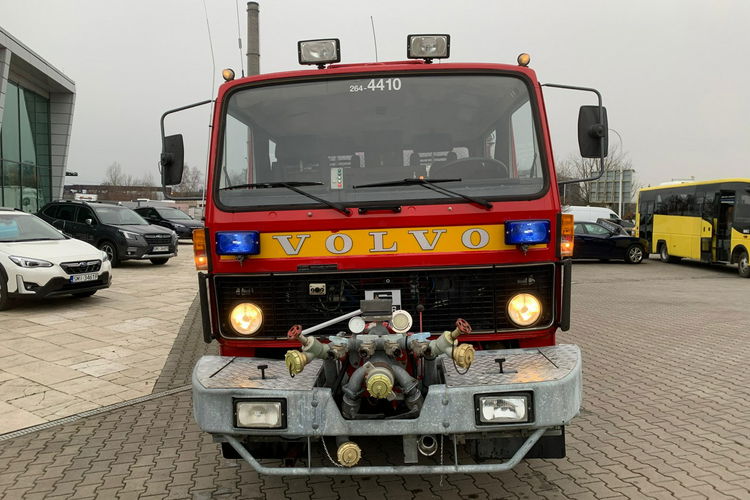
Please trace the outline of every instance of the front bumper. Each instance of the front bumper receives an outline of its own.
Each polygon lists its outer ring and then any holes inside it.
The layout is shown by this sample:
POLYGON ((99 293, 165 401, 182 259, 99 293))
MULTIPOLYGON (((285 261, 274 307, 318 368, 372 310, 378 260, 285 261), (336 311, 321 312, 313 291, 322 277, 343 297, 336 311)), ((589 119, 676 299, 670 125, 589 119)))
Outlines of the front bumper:
POLYGON ((18 298, 44 299, 49 297, 87 292, 107 288, 111 285, 111 275, 109 271, 99 272, 98 280, 76 283, 72 283, 69 277, 62 277, 58 276, 50 279, 43 285, 39 285, 34 282, 27 276, 18 275, 16 279, 17 283, 16 291, 9 294, 11 297, 18 298))
POLYGON ((282 360, 204 356, 198 361, 193 373, 194 415, 200 427, 230 445, 260 473, 275 475, 305 475, 402 474, 499 472, 510 469, 519 462, 546 431, 567 424, 579 411, 581 400, 581 357, 579 347, 572 345, 560 345, 541 348, 479 351, 470 370, 464 374, 457 373, 448 358, 443 360, 445 383, 430 386, 418 418, 411 419, 369 420, 347 420, 343 418, 329 388, 315 386, 323 363, 316 360, 309 364, 302 373, 291 379, 282 360), (501 463, 479 464, 376 466, 357 466, 350 468, 313 466, 308 459, 308 467, 279 468, 262 466, 245 448, 240 441, 250 436, 275 437, 282 439, 307 439, 308 444, 323 437, 344 436, 404 436, 437 435, 448 436, 453 440, 478 438, 487 433, 517 431, 527 438, 510 460, 501 463), (478 422, 475 395, 513 393, 530 393, 532 397, 533 418, 530 422, 509 424, 486 424, 478 422), (234 402, 240 399, 280 399, 285 401, 286 426, 281 429, 248 429, 235 427, 234 402), (504 373, 500 373, 496 358, 505 358, 504 373), (259 365, 267 365, 265 379, 261 378, 259 365))
POLYGON ((123 253, 121 250, 121 260, 132 259, 170 258, 176 256, 178 252, 177 239, 154 243, 143 241, 137 241, 127 240, 123 253), (166 247, 166 250, 161 249, 160 247, 166 247))

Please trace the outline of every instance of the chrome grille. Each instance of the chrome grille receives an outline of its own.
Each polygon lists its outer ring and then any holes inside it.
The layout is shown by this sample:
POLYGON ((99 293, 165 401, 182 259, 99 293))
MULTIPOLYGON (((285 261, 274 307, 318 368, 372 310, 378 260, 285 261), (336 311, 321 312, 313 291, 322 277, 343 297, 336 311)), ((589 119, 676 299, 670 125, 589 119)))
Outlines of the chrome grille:
POLYGON ((78 274, 96 272, 100 271, 101 265, 101 260, 92 260, 90 261, 86 261, 66 262, 60 264, 61 268, 68 274, 78 274))
MULTIPOLYGON (((534 265, 451 269, 399 270, 372 272, 334 272, 323 274, 308 273, 291 275, 235 276, 218 276, 214 278, 221 330, 225 336, 234 336, 227 320, 231 309, 240 302, 250 301, 260 306, 264 314, 264 323, 259 336, 270 337, 284 336, 293 324, 310 327, 359 308, 359 301, 364 299, 366 290, 400 290, 402 308, 410 312, 414 318, 414 330, 419 331, 418 304, 423 306, 422 331, 439 332, 452 328, 458 317, 465 318, 476 332, 492 332, 518 330, 506 316, 506 303, 517 292, 533 292, 543 303, 543 313, 538 325, 547 326, 552 322, 555 274, 553 263, 534 265), (310 296, 309 283, 326 283, 325 296, 310 296)), ((333 335, 347 328, 343 322, 319 331, 316 335, 333 335)))

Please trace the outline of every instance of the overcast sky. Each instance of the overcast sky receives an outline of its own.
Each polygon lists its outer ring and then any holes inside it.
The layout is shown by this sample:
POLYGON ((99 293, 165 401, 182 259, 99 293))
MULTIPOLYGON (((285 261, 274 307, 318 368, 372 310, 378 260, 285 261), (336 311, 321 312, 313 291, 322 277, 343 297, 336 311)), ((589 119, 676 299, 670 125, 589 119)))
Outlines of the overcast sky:
MULTIPOLYGON (((750 0, 495 1, 316 0, 260 0, 261 72, 297 69, 296 41, 308 38, 340 37, 344 63, 375 60, 370 15, 374 18, 380 60, 404 60, 407 33, 451 33, 451 61, 514 63, 519 52, 530 52, 539 81, 596 87, 602 92, 611 127, 618 132, 640 182, 646 186, 678 178, 750 177, 750 63, 750 0)), ((203 0, 0 0, 0 25, 76 82, 77 97, 67 169, 81 174, 74 182, 101 183, 107 166, 116 161, 135 177, 151 171, 155 180, 160 149, 159 119, 163 111, 211 97, 220 83, 221 68, 233 67, 238 75, 245 59, 246 1, 205 0, 213 44, 213 63, 203 0), (238 7, 243 53, 238 50, 238 7)), ((577 106, 591 103, 584 95, 572 97, 564 91, 548 89, 545 93, 557 163, 577 152, 576 132, 577 106)), ((167 133, 185 133, 187 163, 204 167, 209 118, 206 111, 194 111, 168 121, 167 133)), ((609 142, 615 147, 620 140, 613 134, 609 142)))

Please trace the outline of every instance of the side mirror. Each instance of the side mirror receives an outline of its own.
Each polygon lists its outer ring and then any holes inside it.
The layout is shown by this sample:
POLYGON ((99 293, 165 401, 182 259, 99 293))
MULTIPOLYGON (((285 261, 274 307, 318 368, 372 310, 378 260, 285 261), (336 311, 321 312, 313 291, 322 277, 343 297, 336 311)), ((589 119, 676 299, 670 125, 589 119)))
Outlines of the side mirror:
POLYGON ((602 107, 602 118, 600 122, 599 110, 599 106, 581 106, 578 119, 578 136, 580 153, 583 158, 602 158, 607 156, 608 150, 608 124, 606 108, 602 107))
POLYGON ((176 185, 180 184, 182 180, 184 165, 184 151, 183 136, 179 134, 164 137, 163 148, 160 159, 162 183, 163 186, 176 185))
POLYGON ((86 225, 93 226, 93 220, 90 218, 88 218, 84 221, 86 225))

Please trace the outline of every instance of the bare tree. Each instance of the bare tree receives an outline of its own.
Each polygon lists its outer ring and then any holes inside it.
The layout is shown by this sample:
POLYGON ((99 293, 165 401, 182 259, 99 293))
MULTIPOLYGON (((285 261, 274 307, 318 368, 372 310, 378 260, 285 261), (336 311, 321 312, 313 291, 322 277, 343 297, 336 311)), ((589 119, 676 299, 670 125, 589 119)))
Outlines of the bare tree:
POLYGON ((104 181, 103 180, 102 185, 119 186, 129 186, 133 185, 133 178, 130 174, 125 174, 120 163, 115 161, 106 169, 104 181))
MULTIPOLYGON (((600 171, 600 159, 583 158, 572 155, 556 166, 559 181, 593 177, 600 171)), ((590 182, 582 182, 566 186, 566 204, 575 205, 591 205, 592 187, 590 182)), ((628 155, 619 148, 612 148, 604 162, 604 171, 632 170, 632 163, 628 155)), ((634 181, 632 187, 633 192, 628 195, 623 193, 624 200, 631 199, 641 186, 634 181)))
POLYGON ((136 183, 140 186, 146 186, 151 187, 156 185, 154 179, 153 175, 151 172, 147 172, 141 177, 137 179, 136 183))
POLYGON ((192 167, 186 164, 183 171, 182 182, 173 188, 173 192, 183 194, 192 194, 196 195, 202 192, 205 188, 202 169, 196 167, 192 167))

